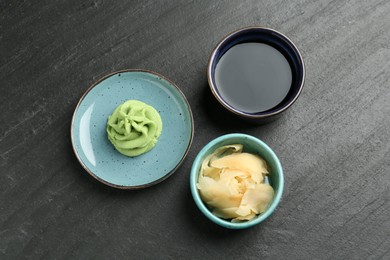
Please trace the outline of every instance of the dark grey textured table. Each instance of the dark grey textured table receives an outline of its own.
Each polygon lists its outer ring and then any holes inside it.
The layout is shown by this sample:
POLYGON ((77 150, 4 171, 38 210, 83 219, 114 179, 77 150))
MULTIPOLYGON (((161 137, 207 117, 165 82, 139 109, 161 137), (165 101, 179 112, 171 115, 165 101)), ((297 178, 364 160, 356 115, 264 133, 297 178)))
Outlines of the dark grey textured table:
POLYGON ((238 259, 242 256, 253 259, 269 258, 276 259, 390 259, 390 1, 279 1, 90 1, 1 1, 0 7, 0 259, 27 258, 59 259, 116 258, 185 258, 238 259), (85 172, 74 156, 70 140, 70 123, 73 110, 84 91, 96 80, 110 72, 128 68, 146 68, 165 75, 179 86, 191 104, 195 122, 194 142, 184 163, 174 175, 154 187, 137 191, 116 190, 99 183, 85 172), (289 36, 301 50, 307 66, 307 76, 303 93, 293 107, 278 121, 260 127, 243 124, 225 113, 214 101, 207 86, 206 67, 209 55, 218 41, 229 32, 250 25, 259 25, 273 28, 289 36), (279 208, 267 221, 252 229, 240 231, 222 229, 207 220, 196 208, 189 191, 189 171, 197 152, 210 140, 220 135, 233 132, 242 132, 256 136, 268 143, 280 157, 285 173, 285 192, 279 208))

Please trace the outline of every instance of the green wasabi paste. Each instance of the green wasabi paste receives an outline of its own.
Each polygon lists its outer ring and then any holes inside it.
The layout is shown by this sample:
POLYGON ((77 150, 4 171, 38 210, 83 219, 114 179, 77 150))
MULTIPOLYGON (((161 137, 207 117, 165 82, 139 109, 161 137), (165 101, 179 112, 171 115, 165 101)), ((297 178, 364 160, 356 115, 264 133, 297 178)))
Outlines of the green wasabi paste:
POLYGON ((162 121, 158 112, 151 106, 137 100, 129 100, 118 106, 114 111, 111 116, 108 117, 107 130, 108 138, 117 150, 124 155, 134 157, 147 152, 155 146, 162 131, 162 121))

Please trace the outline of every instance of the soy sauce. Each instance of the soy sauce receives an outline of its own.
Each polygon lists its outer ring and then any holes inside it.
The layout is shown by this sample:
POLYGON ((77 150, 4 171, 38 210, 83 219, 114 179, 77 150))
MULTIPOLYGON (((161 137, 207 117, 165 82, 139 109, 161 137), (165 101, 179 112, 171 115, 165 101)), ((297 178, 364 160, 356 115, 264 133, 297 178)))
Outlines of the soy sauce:
POLYGON ((288 93, 290 89, 292 81, 292 73, 290 65, 284 55, 272 46, 262 43, 251 42, 236 45, 230 48, 220 59, 216 66, 215 73, 215 82, 221 97, 230 105, 236 109, 248 113, 253 113, 262 112, 271 109, 281 103, 288 93))

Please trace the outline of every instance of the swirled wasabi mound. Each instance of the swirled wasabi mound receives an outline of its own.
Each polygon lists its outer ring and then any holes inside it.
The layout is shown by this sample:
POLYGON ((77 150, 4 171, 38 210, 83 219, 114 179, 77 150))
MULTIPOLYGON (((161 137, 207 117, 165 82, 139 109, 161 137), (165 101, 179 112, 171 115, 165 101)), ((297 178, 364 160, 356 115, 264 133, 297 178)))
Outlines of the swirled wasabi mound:
POLYGON ((214 215, 225 219, 229 219, 233 222, 245 221, 253 219, 257 215, 265 211, 272 200, 274 193, 273 188, 267 183, 265 183, 265 177, 268 173, 268 168, 266 162, 258 156, 250 153, 243 152, 243 145, 238 144, 220 147, 203 161, 200 171, 197 185, 202 199, 209 207, 214 215))
POLYGON ((158 112, 151 106, 143 102, 136 100, 128 100, 115 109, 111 116, 109 116, 106 130, 110 141, 119 152, 126 156, 133 157, 140 155, 149 151, 155 146, 162 131, 162 121, 158 112))

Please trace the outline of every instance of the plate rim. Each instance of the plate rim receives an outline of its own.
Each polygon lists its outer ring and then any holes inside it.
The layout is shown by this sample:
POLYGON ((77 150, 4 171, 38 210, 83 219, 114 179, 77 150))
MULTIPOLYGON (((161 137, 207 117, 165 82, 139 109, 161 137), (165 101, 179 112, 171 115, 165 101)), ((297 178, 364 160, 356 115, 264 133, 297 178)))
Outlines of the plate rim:
POLYGON ((124 69, 108 73, 91 84, 82 95, 79 100, 73 112, 70 128, 70 134, 72 146, 73 151, 77 159, 86 172, 90 175, 95 179, 104 184, 111 187, 126 190, 133 190, 146 188, 157 184, 163 181, 172 175, 180 166, 184 161, 188 154, 193 141, 194 133, 194 122, 192 110, 190 105, 185 95, 176 84, 164 76, 160 74, 150 70, 146 69, 124 69), (75 116, 81 104, 90 91, 100 83, 106 79, 116 74, 124 73, 127 72, 142 72, 146 73, 151 74, 165 80, 173 86, 178 92, 184 100, 189 112, 191 128, 189 129, 191 130, 189 142, 187 147, 185 151, 180 160, 174 168, 166 174, 160 178, 151 182, 146 183, 141 185, 131 185, 133 186, 115 184, 107 181, 94 174, 93 171, 88 168, 80 157, 75 146, 75 142, 73 137, 74 131, 75 116))

